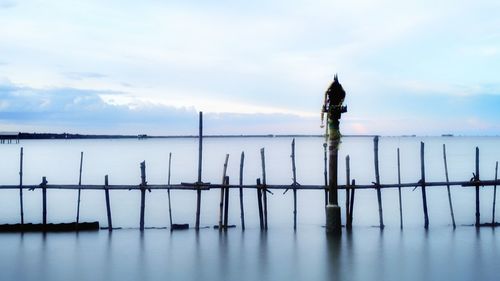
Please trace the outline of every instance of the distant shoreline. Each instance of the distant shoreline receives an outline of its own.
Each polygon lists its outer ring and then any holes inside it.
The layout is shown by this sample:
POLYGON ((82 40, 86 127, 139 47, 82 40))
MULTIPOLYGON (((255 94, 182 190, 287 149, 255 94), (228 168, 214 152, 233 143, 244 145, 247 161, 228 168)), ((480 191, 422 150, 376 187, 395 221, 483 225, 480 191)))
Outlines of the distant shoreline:
MULTIPOLYGON (((198 138, 198 135, 148 135, 144 134, 134 135, 109 135, 87 134, 49 133, 16 133, 9 136, 4 135, 3 138, 7 138, 24 140, 47 139, 163 139, 194 138, 198 138)), ((324 138, 324 134, 240 134, 238 135, 232 134, 226 135, 203 135, 204 138, 320 138, 324 138)), ((392 136, 378 136, 383 137, 401 137, 405 138, 420 137, 443 137, 447 138, 456 137, 482 137, 480 136, 457 136, 450 134, 441 134, 443 135, 429 136, 406 135, 392 136)), ((372 138, 378 135, 351 135, 347 134, 342 136, 348 138, 372 138)), ((495 137, 494 135, 489 137, 495 137)))

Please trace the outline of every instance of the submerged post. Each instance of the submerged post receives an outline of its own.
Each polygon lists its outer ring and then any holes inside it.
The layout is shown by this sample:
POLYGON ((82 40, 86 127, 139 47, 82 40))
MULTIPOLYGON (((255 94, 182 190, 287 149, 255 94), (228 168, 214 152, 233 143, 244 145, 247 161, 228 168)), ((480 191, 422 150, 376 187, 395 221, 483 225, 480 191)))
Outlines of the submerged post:
MULTIPOLYGON (((401 186, 398 186, 399 205, 400 219, 400 229, 403 229, 403 223, 402 206, 402 201, 401 190, 401 186)), ((398 179, 398 184, 401 185, 401 181, 400 162, 400 150, 401 149, 397 148, 397 161, 398 179)))
MULTIPOLYGON (((495 226, 495 215, 496 199, 496 195, 497 185, 495 184, 494 187, 493 200, 492 217, 492 226, 495 226)), ((496 162, 495 171, 495 182, 498 180, 498 161, 496 162)))
POLYGON ((199 229, 200 221, 201 195, 201 189, 202 179, 201 181, 202 173, 202 154, 203 132, 203 112, 199 111, 199 139, 198 160, 198 166, 197 197, 195 229, 197 230, 199 229))
POLYGON ((324 196, 325 208, 328 204, 328 183, 327 160, 328 160, 327 155, 327 142, 323 143, 324 153, 324 183, 325 187, 324 192, 324 196))
POLYGON ((350 157, 348 154, 345 159, 346 161, 346 190, 345 188, 346 196, 346 203, 345 201, 346 207, 345 213, 346 221, 346 228, 350 229, 351 228, 350 219, 350 174, 350 157))
POLYGON ((424 146, 424 142, 421 142, 420 158, 421 160, 421 182, 420 180, 422 191, 422 198, 424 217, 424 225, 425 229, 428 229, 429 223, 428 213, 427 206, 426 191, 425 170, 425 157, 424 153, 425 149, 424 146))
POLYGON ((239 180, 239 185, 240 185, 239 189, 240 209, 242 230, 246 229, 245 228, 244 212, 243 197, 243 187, 242 189, 243 181, 243 173, 244 161, 245 155, 243 151, 242 150, 240 161, 239 180))
POLYGON ((46 186, 48 182, 47 181, 45 176, 43 177, 42 178, 42 182, 40 185, 40 186, 42 189, 42 221, 45 226, 47 222, 47 197, 46 193, 47 191, 46 186))
POLYGON ((146 165, 145 161, 144 161, 140 163, 141 175, 141 183, 140 187, 141 195, 140 217, 140 230, 143 231, 144 229, 144 225, 145 205, 145 194, 147 182, 146 181, 146 165))
MULTIPOLYGON (((476 184, 475 188, 476 202, 476 209, 475 216, 476 220, 475 222, 475 226, 478 227, 480 226, 480 198, 479 184, 476 184)), ((476 147, 475 154, 476 154, 475 161, 475 174, 474 178, 475 182, 480 180, 479 169, 479 149, 480 148, 476 147)))
MULTIPOLYGON (((80 208, 81 194, 81 189, 82 188, 78 188, 77 203, 77 209, 76 222, 78 225, 79 221, 80 208)), ((79 179, 78 186, 80 187, 81 185, 82 173, 83 155, 83 150, 81 153, 79 173, 79 179)))
POLYGON ((264 228, 264 223, 262 207, 262 192, 261 181, 259 177, 256 181, 257 188, 256 186, 257 196, 258 209, 259 217, 260 229, 263 230, 264 228))
POLYGON ((218 223, 219 231, 221 231, 223 226, 223 217, 224 205, 224 201, 225 199, 224 194, 226 191, 225 185, 227 169, 228 164, 229 154, 226 154, 224 165, 223 167, 222 184, 223 185, 220 190, 220 195, 219 214, 219 221, 218 223))
POLYGON ((292 151, 291 155, 292 161, 292 166, 293 186, 293 204, 294 208, 293 212, 294 230, 296 230, 297 226, 297 184, 298 186, 296 172, 295 153, 295 138, 294 138, 291 145, 292 151))
POLYGON ((23 147, 21 147, 20 150, 20 160, 19 183, 19 187, 20 205, 20 214, 21 224, 24 224, 24 219, 23 200, 23 147))
POLYGON ((265 149, 261 147, 260 153, 261 153, 262 173, 262 195, 263 207, 264 225, 264 229, 268 230, 268 226, 267 213, 268 215, 267 208, 267 193, 266 178, 265 159, 265 149))
POLYGON ((223 226, 225 231, 226 231, 228 227, 228 223, 229 199, 229 186, 228 188, 229 182, 229 176, 225 176, 224 178, 223 185, 225 186, 221 187, 221 188, 225 189, 224 196, 224 219, 223 226))
POLYGON ((171 180, 170 182, 171 176, 171 164, 172 154, 170 151, 169 155, 168 174, 167 185, 168 183, 169 188, 167 189, 168 201, 168 206, 169 218, 170 228, 172 231, 172 216, 171 205, 170 188, 171 180))
POLYGON ((380 184, 379 165, 378 150, 379 136, 375 136, 374 139, 374 162, 375 172, 376 184, 377 200, 378 204, 379 220, 379 225, 382 230, 384 228, 383 215, 382 203, 381 192, 380 184))
POLYGON ((455 221, 453 208, 452 201, 451 192, 449 182, 448 170, 446 152, 446 147, 444 143, 443 145, 443 157, 444 161, 445 173, 447 185, 447 192, 448 196, 449 206, 452 222, 453 229, 454 228, 456 228, 456 224, 455 221))
POLYGON ((335 75, 332 83, 325 93, 321 117, 324 118, 324 114, 327 113, 327 125, 329 153, 329 189, 328 204, 326 207, 326 228, 327 232, 336 233, 341 233, 341 210, 338 204, 338 170, 338 151, 341 135, 339 129, 341 114, 347 111, 347 107, 342 105, 345 97, 345 92, 338 80, 337 74, 335 75))
POLYGON ((106 206, 108 225, 108 230, 111 231, 112 231, 113 227, 112 224, 112 220, 110 204, 110 198, 108 184, 108 175, 105 175, 105 183, 104 188, 105 194, 106 206))

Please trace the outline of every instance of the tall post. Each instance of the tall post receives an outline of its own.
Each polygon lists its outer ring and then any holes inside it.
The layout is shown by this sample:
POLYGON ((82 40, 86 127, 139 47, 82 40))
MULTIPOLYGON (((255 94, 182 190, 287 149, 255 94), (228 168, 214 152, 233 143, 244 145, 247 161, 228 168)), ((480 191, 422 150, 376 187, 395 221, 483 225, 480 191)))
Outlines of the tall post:
POLYGON ((144 161, 140 163, 141 177, 141 183, 140 187, 141 197, 140 216, 140 230, 143 231, 144 229, 144 225, 145 205, 145 199, 146 183, 147 185, 146 178, 146 166, 145 161, 144 161))
POLYGON ((202 154, 203 132, 203 112, 199 111, 199 139, 198 160, 198 178, 197 185, 198 183, 197 194, 196 216, 195 229, 197 230, 199 229, 200 221, 201 195, 202 172, 202 154))
POLYGON ((78 189, 77 204, 77 209, 76 222, 78 225, 79 221, 80 208, 81 194, 81 190, 80 185, 81 187, 82 172, 83 156, 83 152, 82 150, 81 154, 79 170, 79 179, 78 183, 79 187, 78 189))
POLYGON ((345 92, 338 80, 337 74, 335 75, 332 83, 325 93, 324 103, 321 116, 323 121, 324 114, 327 114, 327 122, 329 161, 329 188, 328 204, 326 207, 326 231, 332 233, 341 233, 341 210, 338 204, 338 149, 340 142, 341 135, 339 129, 341 114, 347 111, 347 107, 342 105, 345 97, 345 92))
MULTIPOLYGON (((480 226, 480 198, 479 184, 476 184, 475 188, 476 202, 476 208, 475 217, 476 219, 475 226, 478 227, 480 226)), ((476 152, 475 165, 475 181, 479 181, 480 180, 479 169, 479 149, 477 146, 475 152, 476 152)))
POLYGON ((268 230, 267 209, 267 194, 266 177, 265 158, 265 149, 261 147, 260 153, 261 152, 262 173, 262 187, 263 185, 262 192, 263 209, 264 221, 264 229, 268 230))
POLYGON ((172 220, 171 201, 170 193, 171 175, 171 164, 172 154, 170 151, 169 155, 168 174, 167 185, 168 183, 169 188, 167 189, 168 199, 168 209, 169 215, 170 229, 172 230, 172 220))
POLYGON ((293 186, 293 204, 294 208, 293 212, 294 230, 296 230, 297 226, 297 184, 298 186, 296 172, 295 153, 295 138, 294 138, 291 145, 292 151, 291 157, 292 159, 292 166, 293 186))
POLYGON ((452 225, 455 230, 456 226, 454 215, 452 200, 450 187, 449 183, 449 179, 447 162, 446 151, 446 147, 444 143, 443 146, 443 156, 445 172, 446 179, 447 185, 447 190, 449 206, 452 221, 452 225))
POLYGON ((21 147, 20 150, 20 162, 19 181, 19 187, 20 205, 20 214, 21 224, 24 224, 24 219, 23 200, 23 147, 21 147))
MULTIPOLYGON (((403 229, 403 222, 402 205, 402 199, 401 190, 401 186, 398 186, 399 207, 400 217, 400 229, 403 229)), ((398 180, 398 184, 401 185, 401 181, 400 162, 400 150, 401 149, 397 148, 397 162, 398 180)))
POLYGON ((350 176, 350 157, 348 154, 345 159, 346 161, 346 190, 345 188, 346 196, 346 203, 345 201, 346 207, 345 213, 346 215, 346 228, 350 229, 351 228, 350 221, 350 176))
POLYGON ((426 194, 426 190, 425 169, 425 156, 424 152, 425 152, 424 142, 421 142, 420 158, 421 160, 421 178, 422 198, 424 217, 424 225, 425 229, 428 229, 429 223, 426 194))
POLYGON ((328 161, 327 154, 327 142, 323 143, 324 153, 324 183, 325 187, 324 192, 324 196, 325 208, 328 204, 328 174, 327 170, 328 164, 327 166, 328 161))
POLYGON ((112 224, 112 220, 110 204, 109 188, 108 187, 109 183, 108 182, 108 175, 105 175, 105 183, 104 188, 105 194, 106 206, 108 225, 108 230, 111 231, 112 231, 113 227, 112 224))
POLYGON ((375 174, 376 182, 377 200, 378 204, 379 220, 379 225, 382 230, 384 228, 383 215, 382 203, 381 192, 380 184, 379 165, 378 150, 379 136, 375 136, 374 139, 374 160, 375 174))
POLYGON ((239 189, 240 205, 240 209, 242 229, 243 231, 245 228, 244 212, 243 195, 243 187, 242 189, 243 181, 243 173, 244 161, 245 155, 243 151, 242 150, 240 161, 239 180, 239 185, 240 185, 239 189))
POLYGON ((47 223, 47 201, 46 186, 48 182, 47 183, 46 177, 42 177, 42 182, 40 186, 41 186, 42 190, 42 219, 43 225, 46 225, 47 223))
MULTIPOLYGON (((493 201, 492 216, 492 225, 494 228, 495 224, 495 216, 496 198, 497 184, 495 184, 494 187, 493 201)), ((498 179, 498 162, 497 160, 495 167, 495 183, 498 179)))
POLYGON ((228 164, 229 154, 226 154, 224 165, 223 167, 222 184, 220 191, 220 195, 219 214, 219 224, 218 222, 219 231, 222 231, 223 225, 223 221, 224 215, 223 217, 224 205, 225 199, 224 194, 226 191, 225 187, 224 187, 226 179, 227 170, 228 164))

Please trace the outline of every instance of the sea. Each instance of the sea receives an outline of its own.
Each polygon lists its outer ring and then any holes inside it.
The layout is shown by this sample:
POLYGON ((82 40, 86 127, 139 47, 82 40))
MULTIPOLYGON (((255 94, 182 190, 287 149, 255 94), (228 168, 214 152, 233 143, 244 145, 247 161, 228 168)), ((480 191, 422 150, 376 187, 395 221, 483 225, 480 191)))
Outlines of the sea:
MULTIPOLYGON (((275 189, 268 196, 268 230, 263 232, 259 228, 256 190, 244 189, 243 196, 246 230, 241 229, 239 192, 232 189, 229 196, 229 223, 237 226, 222 233, 212 227, 218 223, 220 190, 202 191, 201 230, 170 231, 167 190, 155 190, 146 193, 145 231, 139 231, 140 193, 136 190, 114 190, 110 192, 113 226, 120 229, 72 233, 0 233, 0 280, 287 280, 498 280, 499 236, 492 227, 475 228, 475 187, 451 186, 451 196, 457 228, 452 227, 446 186, 427 187, 430 229, 424 230, 421 187, 401 189, 403 229, 400 224, 398 189, 382 189, 384 229, 380 229, 376 190, 356 190, 353 214, 353 227, 351 231, 344 230, 340 236, 328 235, 325 230, 324 192, 320 190, 298 190, 297 195, 297 229, 293 230, 293 193, 275 189)), ((194 138, 150 138, 146 139, 109 139, 23 140, 18 144, 0 144, 0 185, 19 185, 20 151, 23 147, 23 185, 38 185, 45 176, 49 184, 77 184, 79 179, 80 158, 83 151, 82 184, 103 184, 105 175, 109 176, 109 184, 137 184, 141 183, 140 162, 145 161, 147 184, 167 184, 171 152, 171 184, 197 181, 198 165, 198 140, 194 138)), ((399 147, 401 180, 405 184, 421 180, 420 157, 421 141, 425 146, 425 181, 446 181, 442 149, 445 144, 450 181, 469 181, 475 171, 475 149, 479 148, 480 179, 495 180, 495 166, 500 157, 500 137, 380 137, 379 142, 380 183, 398 183, 397 151, 399 147)), ((292 137, 248 137, 234 138, 214 137, 203 140, 202 182, 221 183, 225 157, 229 154, 227 174, 232 185, 239 182, 240 158, 244 152, 243 184, 253 184, 262 177, 261 148, 265 148, 266 183, 287 186, 293 183, 291 157, 292 137)), ((344 137, 339 148, 339 184, 346 183, 346 156, 350 158, 350 176, 358 185, 375 183, 374 152, 374 139, 370 137, 344 137)), ((295 141, 297 182, 303 185, 324 185, 324 137, 297 137, 295 141)), ((48 189, 47 194, 47 220, 52 223, 76 221, 77 191, 48 189)), ((195 225, 196 193, 191 190, 172 190, 170 194, 173 223, 195 225)), ((107 227, 104 191, 83 189, 81 193, 80 221, 99 221, 101 226, 107 227)), ((0 190, 0 224, 19 223, 19 190, 0 190)), ((24 192, 24 222, 40 223, 42 219, 42 197, 40 189, 24 192)), ((481 222, 492 222, 494 186, 480 187, 481 222)), ((339 204, 342 208, 342 221, 345 222, 345 191, 339 190, 339 204)))

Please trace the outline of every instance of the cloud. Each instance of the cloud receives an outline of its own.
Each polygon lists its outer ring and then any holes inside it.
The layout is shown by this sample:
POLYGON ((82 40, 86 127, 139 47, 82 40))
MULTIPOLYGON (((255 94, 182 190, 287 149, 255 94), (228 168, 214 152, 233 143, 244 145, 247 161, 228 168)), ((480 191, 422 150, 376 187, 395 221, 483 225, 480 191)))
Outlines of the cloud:
POLYGON ((12 0, 0 0, 0 9, 6 9, 14 7, 17 5, 17 2, 12 0))
POLYGON ((105 78, 108 76, 107 75, 95 72, 65 72, 61 74, 70 79, 77 80, 92 79, 105 78))

